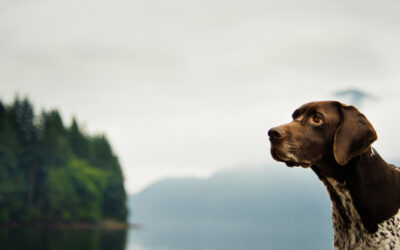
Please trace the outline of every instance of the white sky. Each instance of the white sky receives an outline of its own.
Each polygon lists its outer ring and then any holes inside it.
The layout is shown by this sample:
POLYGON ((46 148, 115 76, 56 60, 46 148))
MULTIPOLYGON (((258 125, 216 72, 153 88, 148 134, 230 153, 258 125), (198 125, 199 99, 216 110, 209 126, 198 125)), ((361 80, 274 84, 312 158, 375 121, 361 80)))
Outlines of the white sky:
POLYGON ((400 88, 400 15, 400 3, 395 1, 357 1, 285 0, 281 1, 261 0, 205 0, 201 1, 173 0, 120 1, 90 0, 57 0, 20 1, 2 0, 0 4, 0 98, 10 103, 16 93, 30 98, 39 112, 43 108, 58 108, 67 124, 74 114, 90 134, 100 132, 107 134, 122 164, 128 192, 137 192, 153 181, 168 176, 207 176, 223 168, 260 165, 271 161, 266 135, 268 128, 289 121, 292 110, 307 101, 333 99, 332 92, 352 87, 356 87, 378 97, 380 101, 368 101, 361 109, 376 127, 379 137, 376 147, 383 157, 396 158, 396 138, 400 138, 398 113, 400 88))

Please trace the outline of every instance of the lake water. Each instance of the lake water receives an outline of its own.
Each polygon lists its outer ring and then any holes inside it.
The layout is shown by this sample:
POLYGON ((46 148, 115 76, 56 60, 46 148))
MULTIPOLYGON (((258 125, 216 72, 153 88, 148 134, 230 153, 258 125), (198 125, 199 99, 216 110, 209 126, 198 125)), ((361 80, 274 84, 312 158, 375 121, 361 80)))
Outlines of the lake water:
POLYGON ((49 229, 6 229, 2 228, 0 231, 0 249, 3 250, 178 250, 182 249, 197 250, 216 249, 220 250, 249 249, 271 249, 275 250, 284 249, 298 249, 317 250, 332 249, 332 235, 323 230, 321 231, 316 228, 307 230, 289 229, 247 228, 213 229, 155 229, 145 228, 138 230, 71 230, 49 229))
POLYGON ((110 231, 100 230, 71 230, 30 228, 16 229, 10 229, 0 228, 0 249, 3 250, 123 250, 126 248, 127 236, 127 231, 122 230, 118 231, 114 230, 110 231))

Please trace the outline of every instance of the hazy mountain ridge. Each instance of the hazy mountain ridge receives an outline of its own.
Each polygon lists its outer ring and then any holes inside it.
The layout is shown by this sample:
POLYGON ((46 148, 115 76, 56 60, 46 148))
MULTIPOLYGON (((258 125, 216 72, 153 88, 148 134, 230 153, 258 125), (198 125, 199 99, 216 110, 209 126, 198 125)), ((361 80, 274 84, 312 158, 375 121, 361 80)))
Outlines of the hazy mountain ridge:
POLYGON ((164 179, 152 185, 138 194, 131 196, 130 202, 131 212, 131 221, 154 227, 185 227, 190 225, 199 226, 269 227, 274 228, 289 224, 293 228, 309 226, 330 227, 330 206, 328 197, 323 186, 311 170, 297 169, 287 169, 279 166, 270 166, 256 169, 239 169, 220 172, 207 179, 184 178, 180 179, 164 179))
POLYGON ((133 243, 138 236, 138 242, 151 249, 250 249, 298 249, 299 245, 307 249, 330 249, 332 245, 332 231, 329 198, 322 184, 310 169, 291 169, 277 164, 260 168, 243 168, 219 172, 207 179, 184 178, 173 178, 165 179, 155 183, 136 195, 130 196, 129 202, 130 212, 130 222, 143 224, 144 230, 131 235, 133 243))

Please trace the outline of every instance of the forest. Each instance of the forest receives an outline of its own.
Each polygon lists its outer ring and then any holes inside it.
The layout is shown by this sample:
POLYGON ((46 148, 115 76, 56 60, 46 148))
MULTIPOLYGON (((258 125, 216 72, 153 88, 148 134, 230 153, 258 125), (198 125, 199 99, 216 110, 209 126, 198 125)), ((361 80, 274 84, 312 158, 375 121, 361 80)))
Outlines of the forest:
POLYGON ((74 117, 69 127, 65 126, 60 115, 57 110, 41 111, 39 115, 35 114, 33 105, 27 98, 21 99, 17 97, 12 104, 7 105, 0 101, 0 224, 11 225, 81 222, 95 223, 106 220, 125 222, 127 217, 126 196, 123 180, 123 175, 118 159, 105 135, 88 135, 79 125, 74 117))

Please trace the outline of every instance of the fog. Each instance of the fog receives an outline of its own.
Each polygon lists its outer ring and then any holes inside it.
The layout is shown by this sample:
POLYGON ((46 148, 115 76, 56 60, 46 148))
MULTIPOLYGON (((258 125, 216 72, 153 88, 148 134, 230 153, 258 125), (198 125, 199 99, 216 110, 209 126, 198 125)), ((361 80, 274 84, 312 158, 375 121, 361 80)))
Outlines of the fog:
POLYGON ((398 3, 391 1, 278 1, 209 1, 137 1, 51 0, 22 1, 1 1, 0 9, 0 97, 9 103, 17 95, 29 97, 37 108, 59 108, 65 121, 69 122, 73 116, 84 122, 87 131, 107 134, 122 164, 126 179, 125 184, 129 192, 137 192, 152 182, 168 176, 208 176, 218 170, 241 166, 256 166, 270 162, 266 132, 271 126, 290 121, 290 115, 297 106, 313 100, 336 99, 349 103, 351 98, 334 96, 335 92, 352 88, 357 88, 375 97, 364 101, 360 108, 376 128, 379 139, 374 145, 385 159, 397 159, 396 142, 400 135, 397 129, 400 124, 396 110, 399 105, 400 24, 398 3))

